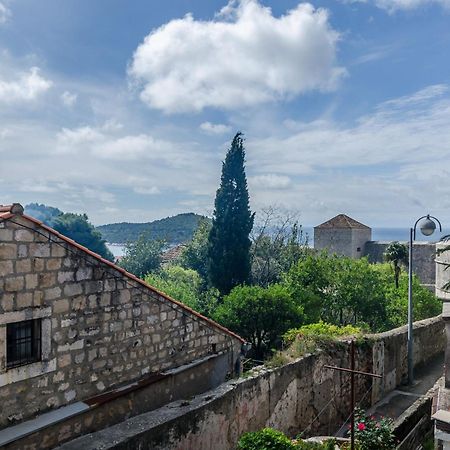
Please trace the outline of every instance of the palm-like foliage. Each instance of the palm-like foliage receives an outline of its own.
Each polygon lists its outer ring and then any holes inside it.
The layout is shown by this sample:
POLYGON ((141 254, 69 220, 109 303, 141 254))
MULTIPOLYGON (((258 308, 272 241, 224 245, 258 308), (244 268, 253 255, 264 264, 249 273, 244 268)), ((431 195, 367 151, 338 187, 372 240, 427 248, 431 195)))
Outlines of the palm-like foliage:
POLYGON ((399 286, 399 279, 402 265, 406 266, 408 263, 408 247, 404 244, 395 241, 390 244, 386 249, 384 256, 385 260, 392 263, 394 270, 394 275, 395 285, 398 290, 399 286))
MULTIPOLYGON (((443 253, 444 252, 450 251, 450 244, 445 247, 439 250, 438 253, 439 255, 443 253)), ((450 242, 450 235, 447 235, 440 239, 444 242, 450 242)), ((450 290, 450 281, 444 285, 443 288, 445 290, 450 290)), ((449 270, 450 268, 450 263, 446 264, 444 270, 449 270)))

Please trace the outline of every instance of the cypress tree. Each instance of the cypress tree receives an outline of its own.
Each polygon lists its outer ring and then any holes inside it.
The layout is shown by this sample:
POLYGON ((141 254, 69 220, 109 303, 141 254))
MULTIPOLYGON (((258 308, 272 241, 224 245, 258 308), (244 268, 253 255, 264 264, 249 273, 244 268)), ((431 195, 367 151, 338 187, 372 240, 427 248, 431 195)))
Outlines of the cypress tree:
POLYGON ((245 170, 245 154, 242 133, 238 132, 233 139, 231 146, 222 165, 221 184, 216 194, 213 221, 208 240, 208 277, 211 285, 217 288, 222 295, 228 294, 234 286, 249 283, 251 267, 250 260, 250 243, 249 235, 253 226, 254 216, 250 211, 249 200, 245 170))

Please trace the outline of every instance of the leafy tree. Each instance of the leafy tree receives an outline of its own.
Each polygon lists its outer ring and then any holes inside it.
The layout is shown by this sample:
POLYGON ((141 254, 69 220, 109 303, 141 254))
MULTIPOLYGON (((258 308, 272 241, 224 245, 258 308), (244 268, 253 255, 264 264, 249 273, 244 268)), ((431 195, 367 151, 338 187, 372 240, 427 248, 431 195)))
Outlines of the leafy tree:
POLYGON ((266 286, 280 281, 284 272, 286 272, 309 252, 307 245, 307 239, 304 238, 302 230, 299 226, 294 214, 288 212, 284 212, 275 207, 271 207, 260 212, 262 219, 253 232, 251 236, 252 244, 251 250, 252 270, 252 283, 262 286, 266 286))
POLYGON ((57 208, 41 204, 36 203, 32 203, 25 206, 24 210, 25 214, 26 214, 44 222, 47 226, 53 227, 56 218, 64 213, 57 208))
POLYGON ((385 260, 393 264, 395 285, 398 290, 399 284, 399 280, 401 269, 401 265, 408 265, 408 247, 396 241, 389 244, 385 251, 384 256, 385 260))
POLYGON ((105 241, 100 234, 88 220, 88 216, 84 214, 64 213, 57 216, 54 221, 53 226, 54 229, 64 235, 70 238, 94 252, 111 261, 115 258, 106 246, 105 241))
POLYGON ((181 255, 181 265, 186 268, 192 269, 198 273, 202 279, 202 287, 206 287, 208 275, 207 257, 208 249, 208 238, 211 228, 211 222, 208 220, 202 220, 194 234, 192 239, 186 246, 181 255))
POLYGON ((251 244, 249 236, 253 226, 254 216, 250 211, 247 184, 244 165, 245 157, 242 134, 237 132, 233 140, 222 167, 221 183, 216 195, 213 221, 208 241, 208 274, 211 285, 217 288, 222 295, 228 294, 232 288, 238 285, 248 283, 250 278, 250 248, 251 244))
POLYGON ((142 234, 137 241, 130 242, 126 245, 125 252, 125 256, 120 260, 119 265, 128 271, 141 278, 142 278, 149 273, 159 270, 161 263, 161 255, 164 245, 164 241, 150 239, 146 234, 142 234))
POLYGON ((351 324, 356 325, 366 324, 374 331, 383 329, 386 322, 386 301, 382 291, 379 276, 365 258, 357 260, 351 258, 332 256, 323 253, 315 256, 310 255, 292 267, 285 277, 284 283, 294 299, 304 310, 306 323, 312 323, 317 322, 321 319, 332 324, 343 325, 351 324))
MULTIPOLYGON (((399 287, 395 288, 391 281, 391 268, 386 264, 377 264, 372 266, 372 270, 376 271, 379 275, 380 279, 380 285, 382 289, 386 305, 386 315, 387 319, 384 329, 389 329, 407 324, 408 310, 408 277, 407 273, 401 272, 399 279, 399 287)), ((422 286, 418 278, 414 273, 412 286, 413 295, 414 320, 420 320, 440 314, 442 307, 442 302, 426 287, 422 286)))
POLYGON ((237 286, 223 299, 223 303, 219 305, 215 313, 215 317, 218 322, 238 333, 252 344, 252 350, 255 357, 262 358, 267 351, 280 342, 281 337, 288 329, 300 326, 303 320, 303 312, 301 307, 292 300, 287 290, 277 283, 266 288, 256 286, 237 286))
POLYGON ((206 291, 202 289, 203 281, 198 273, 192 269, 188 269, 175 265, 169 265, 161 270, 157 273, 150 273, 145 277, 145 281, 175 299, 189 306, 199 312, 208 316, 211 315, 218 301, 218 291, 211 289, 206 291))

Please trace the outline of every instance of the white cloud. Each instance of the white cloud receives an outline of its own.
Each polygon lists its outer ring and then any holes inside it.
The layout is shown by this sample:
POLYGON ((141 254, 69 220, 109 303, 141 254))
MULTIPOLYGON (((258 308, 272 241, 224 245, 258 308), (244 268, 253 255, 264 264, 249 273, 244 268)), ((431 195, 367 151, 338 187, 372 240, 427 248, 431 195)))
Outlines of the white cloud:
POLYGON ((200 129, 204 132, 208 134, 215 135, 221 135, 226 133, 230 133, 232 131, 232 127, 224 124, 214 124, 208 121, 206 122, 205 122, 200 125, 200 129))
POLYGON ((156 195, 160 193, 160 192, 159 188, 155 186, 150 186, 152 187, 136 187, 132 190, 138 194, 147 195, 156 195))
POLYGON ((0 79, 0 103, 7 103, 26 102, 33 101, 42 94, 46 92, 52 85, 51 81, 44 78, 39 74, 39 67, 33 67, 26 73, 21 73, 16 81, 10 80, 4 80, 0 79))
MULTIPOLYGON (((445 8, 450 8, 450 0, 373 0, 376 6, 389 12, 390 13, 394 13, 398 11, 406 11, 429 6, 434 4, 439 5, 445 8)), ((366 2, 366 0, 362 0, 362 2, 366 2)))
POLYGON ((250 177, 249 178, 249 184, 253 187, 266 190, 277 189, 287 189, 291 187, 292 181, 290 177, 284 175, 270 174, 266 174, 250 177))
POLYGON ((346 71, 336 65, 336 45, 340 35, 329 26, 327 10, 317 9, 304 2, 280 17, 273 16, 271 9, 263 6, 256 0, 231 1, 220 16, 211 21, 199 21, 188 15, 181 19, 171 21, 150 33, 136 50, 129 68, 129 75, 141 90, 140 98, 149 106, 168 113, 198 111, 208 107, 232 109, 255 105, 265 102, 289 98, 311 90, 332 90, 346 71))
POLYGON ((66 91, 61 94, 61 100, 64 105, 70 108, 71 107, 77 102, 77 94, 72 93, 68 91, 66 91))
POLYGON ((11 12, 9 8, 2 2, 0 2, 0 25, 5 23, 9 20, 11 16, 11 12))

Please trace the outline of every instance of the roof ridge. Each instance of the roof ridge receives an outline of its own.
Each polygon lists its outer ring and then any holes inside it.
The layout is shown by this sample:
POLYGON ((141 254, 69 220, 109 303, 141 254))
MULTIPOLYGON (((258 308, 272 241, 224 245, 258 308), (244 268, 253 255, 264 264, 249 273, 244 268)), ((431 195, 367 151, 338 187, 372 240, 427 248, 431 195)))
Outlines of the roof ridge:
POLYGON ((345 214, 341 213, 313 228, 346 228, 367 229, 371 229, 368 226, 356 220, 345 214))

